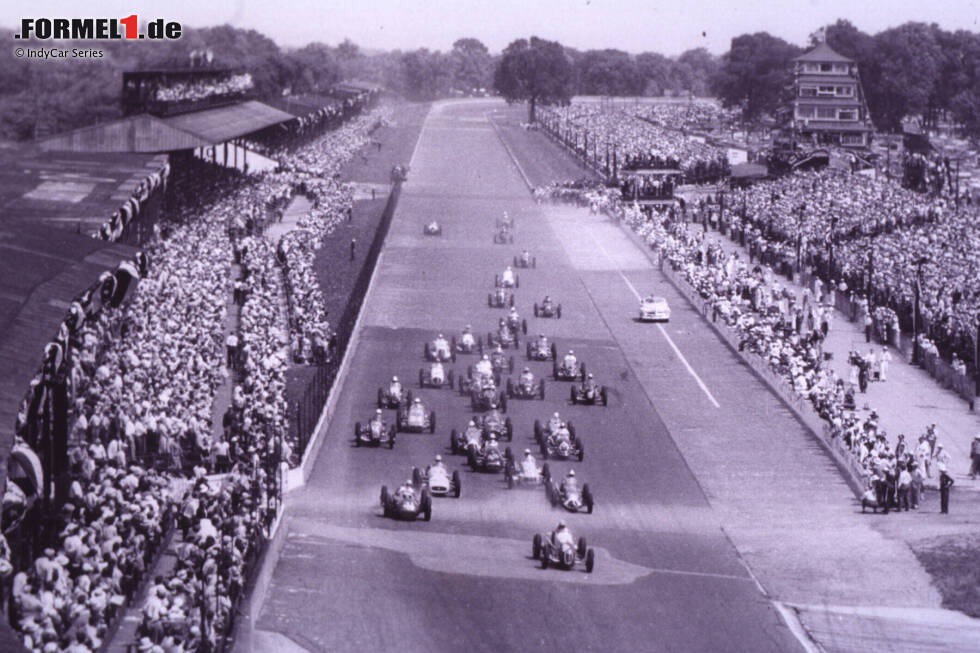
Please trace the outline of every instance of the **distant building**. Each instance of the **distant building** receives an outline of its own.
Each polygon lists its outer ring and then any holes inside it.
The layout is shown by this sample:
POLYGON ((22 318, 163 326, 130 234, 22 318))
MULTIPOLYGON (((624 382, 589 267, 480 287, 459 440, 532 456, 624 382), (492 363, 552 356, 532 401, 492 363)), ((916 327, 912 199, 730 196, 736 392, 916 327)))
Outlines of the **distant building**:
POLYGON ((811 50, 793 60, 793 79, 790 127, 795 143, 814 146, 835 145, 851 148, 863 148, 869 145, 874 132, 859 76, 856 62, 834 51, 822 40, 811 50))

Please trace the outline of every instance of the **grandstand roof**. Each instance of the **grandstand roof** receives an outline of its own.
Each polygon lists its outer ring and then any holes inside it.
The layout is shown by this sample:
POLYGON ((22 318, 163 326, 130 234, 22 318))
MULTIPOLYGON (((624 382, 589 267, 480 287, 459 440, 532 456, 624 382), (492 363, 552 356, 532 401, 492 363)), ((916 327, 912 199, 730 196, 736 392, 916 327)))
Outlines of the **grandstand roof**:
POLYGON ((825 41, 821 41, 813 48, 807 52, 793 59, 793 61, 814 62, 842 62, 851 63, 855 60, 846 57, 833 50, 825 41))
POLYGON ((138 251, 128 246, 115 244, 44 225, 4 222, 0 223, 0 369, 4 370, 0 378, 0 479, 6 474, 6 462, 13 440, 13 432, 17 411, 31 380, 40 368, 44 346, 53 338, 73 299, 95 282, 103 271, 114 269, 122 261, 130 258, 138 251))
POLYGON ((167 156, 162 154, 47 152, 34 148, 0 149, 0 229, 22 224, 43 224, 73 231, 92 233, 130 197, 134 189, 147 175, 160 169, 167 162, 167 156))
POLYGON ((162 119, 164 123, 171 127, 194 135, 212 145, 245 135, 285 121, 293 120, 295 116, 255 100, 207 110, 188 113, 162 119))
POLYGON ((257 101, 247 101, 242 103, 162 118, 143 113, 106 123, 75 130, 43 139, 38 142, 39 148, 50 151, 95 152, 130 152, 163 153, 215 145, 294 118, 294 116, 257 101))

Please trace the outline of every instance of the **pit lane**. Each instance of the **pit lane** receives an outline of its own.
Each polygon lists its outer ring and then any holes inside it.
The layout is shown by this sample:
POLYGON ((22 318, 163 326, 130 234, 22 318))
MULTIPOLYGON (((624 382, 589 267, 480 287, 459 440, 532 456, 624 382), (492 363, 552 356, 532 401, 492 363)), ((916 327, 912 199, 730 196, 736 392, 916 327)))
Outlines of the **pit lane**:
MULTIPOLYGON (((631 320, 636 301, 613 269, 623 263, 637 288, 652 271, 637 256, 617 247, 615 262, 589 256, 585 242, 603 235, 578 232, 572 244, 562 217, 549 216, 526 195, 522 181, 484 116, 488 103, 447 103, 433 110, 424 128, 361 321, 362 331, 308 486, 287 500, 286 541, 257 628, 283 634, 307 650, 492 651, 555 647, 565 650, 790 651, 800 647, 739 560, 656 411, 661 402, 686 402, 693 412, 712 406, 662 337, 631 320), (494 277, 524 245, 537 256, 537 270, 519 270, 518 308, 532 333, 545 332, 563 349, 571 348, 611 390, 609 408, 570 406, 567 384, 549 381, 546 401, 511 401, 515 452, 532 442, 531 423, 557 410, 574 421, 586 444, 586 460, 573 466, 597 495, 595 515, 570 515, 548 507, 541 491, 505 489, 501 476, 470 473, 447 449, 449 428, 463 426, 470 413, 467 399, 446 390, 417 391, 437 413, 437 434, 400 434, 394 451, 353 448, 351 438, 354 421, 370 417, 377 388, 394 373, 413 385, 422 362, 422 344, 440 330, 448 336, 469 322, 477 332, 487 332, 504 312, 487 308, 486 296, 494 277), (432 522, 402 523, 380 518, 376 500, 381 483, 395 486, 409 476, 411 465, 425 465, 438 452, 463 475, 463 498, 435 500, 432 522), (593 580, 577 571, 538 570, 528 555, 533 533, 551 528, 560 516, 601 551, 593 580), (517 222, 515 245, 492 244, 493 222, 506 210, 517 222), (530 306, 547 293, 564 306, 562 320, 534 319, 530 306), (650 397, 636 375, 662 374, 663 396, 650 397), (444 226, 441 238, 423 237, 422 225, 435 217, 444 226)), ((706 363, 686 339, 678 344, 695 369, 706 363)), ((546 374, 551 364, 531 363, 536 375, 546 374)), ((458 375, 472 358, 463 356, 454 367, 458 375)), ((560 474, 572 465, 558 462, 551 467, 560 474)), ((684 310, 671 298, 675 313, 684 310)))

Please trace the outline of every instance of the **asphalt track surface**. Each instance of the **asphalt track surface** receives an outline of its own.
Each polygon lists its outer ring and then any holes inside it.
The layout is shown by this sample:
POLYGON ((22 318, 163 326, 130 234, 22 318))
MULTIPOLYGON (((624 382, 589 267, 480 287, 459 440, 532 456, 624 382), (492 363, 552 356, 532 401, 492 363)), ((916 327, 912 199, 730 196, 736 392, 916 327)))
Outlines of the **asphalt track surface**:
MULTIPOLYGON (((435 106, 427 119, 361 321, 360 339, 308 485, 288 498, 287 538, 256 627, 311 651, 796 651, 801 647, 740 560, 656 411, 659 402, 682 402, 694 416, 725 409, 726 396, 703 382, 699 368, 714 363, 697 355, 695 335, 705 333, 696 313, 675 300, 669 326, 635 323, 637 297, 663 283, 646 258, 615 226, 535 204, 487 118, 489 105, 470 102, 435 106), (448 336, 470 323, 478 333, 491 329, 503 312, 486 307, 494 277, 523 246, 537 256, 537 270, 521 270, 516 303, 531 332, 547 333, 563 349, 572 348, 611 393, 608 408, 570 405, 567 384, 549 380, 546 400, 511 401, 515 453, 533 444, 532 421, 558 411, 573 421, 586 446, 585 460, 573 467, 596 494, 596 513, 571 515, 549 506, 541 489, 507 490, 502 476, 471 473, 448 449, 450 427, 462 428, 471 413, 468 400, 452 391, 414 389, 437 413, 436 434, 400 434, 394 450, 354 448, 352 426, 371 417, 378 388, 394 373, 410 382, 417 378, 424 342, 440 331, 448 336), (434 500, 432 522, 397 522, 383 518, 378 502, 380 485, 396 486, 439 453, 462 474, 462 498, 434 500), (532 534, 549 530, 564 517, 576 537, 585 536, 598 553, 595 572, 541 570, 530 555, 532 534), (506 210, 517 222, 515 245, 494 245, 494 221, 506 210), (532 304, 548 293, 563 306, 562 320, 533 319, 532 304), (442 237, 423 237, 422 226, 434 217, 444 225, 442 237), (656 378, 657 394, 651 397, 642 377, 656 378)), ((549 375, 550 363, 530 363, 537 376, 549 375)), ((462 356, 454 367, 458 375, 474 360, 462 356)), ((564 473, 572 464, 552 461, 553 472, 564 473)))

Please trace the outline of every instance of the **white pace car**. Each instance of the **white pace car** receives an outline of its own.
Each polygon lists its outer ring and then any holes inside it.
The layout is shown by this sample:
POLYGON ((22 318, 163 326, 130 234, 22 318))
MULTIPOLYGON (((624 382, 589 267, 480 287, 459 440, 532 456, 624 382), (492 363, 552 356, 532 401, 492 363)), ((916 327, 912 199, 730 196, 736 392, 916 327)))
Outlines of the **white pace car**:
POLYGON ((670 317, 670 309, 666 299, 658 296, 648 296, 640 301, 639 316, 639 321, 669 321, 670 317))

